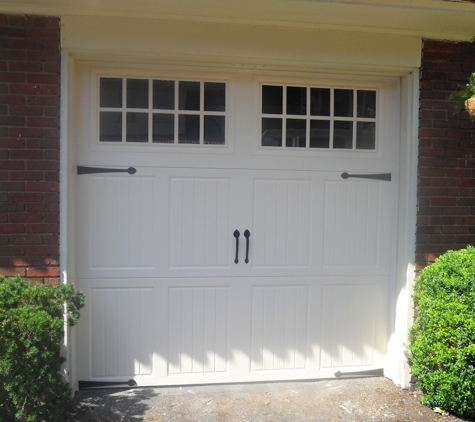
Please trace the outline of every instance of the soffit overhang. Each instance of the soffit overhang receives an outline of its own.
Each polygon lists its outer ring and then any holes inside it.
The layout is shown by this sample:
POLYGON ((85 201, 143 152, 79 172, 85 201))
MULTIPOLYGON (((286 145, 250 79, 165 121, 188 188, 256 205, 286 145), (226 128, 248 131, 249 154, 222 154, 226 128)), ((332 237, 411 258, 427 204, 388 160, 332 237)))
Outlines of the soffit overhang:
POLYGON ((475 3, 459 0, 454 1, 436 0, 238 0, 66 0, 0 0, 0 13, 36 14, 58 16, 106 16, 210 22, 277 27, 289 27, 377 33, 401 35, 457 41, 471 41, 475 35, 475 3))

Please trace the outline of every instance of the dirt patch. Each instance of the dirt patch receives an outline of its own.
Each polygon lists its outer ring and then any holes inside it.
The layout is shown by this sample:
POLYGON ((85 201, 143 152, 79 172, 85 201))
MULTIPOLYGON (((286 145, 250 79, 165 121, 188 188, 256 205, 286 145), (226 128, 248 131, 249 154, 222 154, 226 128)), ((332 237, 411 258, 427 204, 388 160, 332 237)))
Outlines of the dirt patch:
POLYGON ((149 422, 170 421, 200 421, 213 422, 236 421, 352 421, 356 422, 381 421, 413 422, 456 421, 464 420, 451 415, 437 413, 419 403, 419 393, 401 389, 385 378, 369 378, 365 379, 328 380, 311 382, 294 382, 199 386, 160 388, 145 388, 125 390, 91 390, 78 392, 65 420, 73 422, 145 421, 149 422))

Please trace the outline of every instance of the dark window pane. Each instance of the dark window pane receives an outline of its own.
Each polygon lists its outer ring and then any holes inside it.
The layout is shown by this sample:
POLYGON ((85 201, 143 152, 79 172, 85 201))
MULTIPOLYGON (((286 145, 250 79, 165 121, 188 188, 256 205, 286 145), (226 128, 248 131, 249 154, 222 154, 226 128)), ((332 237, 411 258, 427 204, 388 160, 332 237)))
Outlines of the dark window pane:
POLYGON ((356 149, 375 149, 375 123, 371 122, 357 122, 356 145, 356 149))
POLYGON ((225 116, 204 116, 204 144, 225 145, 225 116))
POLYGON ((200 144, 200 117, 195 115, 179 115, 179 133, 178 142, 182 144, 200 144))
POLYGON ((148 114, 144 113, 137 113, 131 112, 126 114, 126 142, 148 142, 148 114))
POLYGON ((334 115, 344 117, 353 117, 353 90, 341 89, 334 89, 334 115))
POLYGON ((148 89, 149 81, 144 79, 127 79, 127 108, 148 108, 149 94, 148 89))
POLYGON ((175 106, 175 81, 157 80, 153 80, 153 108, 158 109, 173 110, 175 106))
POLYGON ((330 116, 330 89, 322 88, 311 88, 311 100, 310 98, 311 115, 318 116, 330 116))
POLYGON ((262 85, 262 113, 267 114, 283 114, 283 86, 274 86, 262 85))
POLYGON ((357 90, 357 117, 370 118, 376 118, 376 91, 369 91, 357 90))
POLYGON ((122 107, 122 78, 100 78, 100 107, 122 107))
POLYGON ((204 111, 225 111, 226 93, 226 87, 225 83, 220 83, 204 82, 204 111))
POLYGON ((152 142, 157 143, 174 143, 174 114, 153 114, 153 123, 152 142))
POLYGON ((282 119, 276 118, 262 118, 262 146, 277 146, 282 147, 282 119))
POLYGON ((353 126, 353 122, 343 121, 334 121, 334 132, 333 147, 336 148, 347 149, 351 149, 352 147, 353 126))
POLYGON ((122 112, 100 112, 100 142, 122 142, 122 112))
POLYGON ((298 119, 287 119, 286 124, 286 147, 301 147, 305 148, 306 144, 306 120, 298 119))
POLYGON ((179 81, 179 110, 200 110, 200 82, 179 81))
POLYGON ((310 148, 329 148, 330 142, 330 121, 324 120, 312 120, 310 123, 310 148))
POLYGON ((307 89, 304 87, 287 87, 287 114, 296 115, 307 115, 307 89))

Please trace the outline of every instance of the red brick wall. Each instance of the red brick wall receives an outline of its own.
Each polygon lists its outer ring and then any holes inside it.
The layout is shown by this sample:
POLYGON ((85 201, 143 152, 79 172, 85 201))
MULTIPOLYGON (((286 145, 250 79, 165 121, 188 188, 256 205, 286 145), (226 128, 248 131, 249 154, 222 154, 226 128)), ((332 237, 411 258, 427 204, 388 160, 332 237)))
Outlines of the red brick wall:
POLYGON ((59 280, 59 152, 60 52, 60 22, 58 18, 28 16, 0 15, 0 274, 8 276, 17 274, 47 284, 57 284, 59 280))
POLYGON ((416 255, 417 268, 421 269, 442 253, 451 249, 459 249, 475 243, 475 124, 465 112, 453 115, 454 102, 448 100, 449 94, 458 88, 459 84, 465 84, 471 72, 475 70, 475 43, 455 43, 426 40, 423 45, 420 87, 419 154, 418 169, 418 205, 416 255))

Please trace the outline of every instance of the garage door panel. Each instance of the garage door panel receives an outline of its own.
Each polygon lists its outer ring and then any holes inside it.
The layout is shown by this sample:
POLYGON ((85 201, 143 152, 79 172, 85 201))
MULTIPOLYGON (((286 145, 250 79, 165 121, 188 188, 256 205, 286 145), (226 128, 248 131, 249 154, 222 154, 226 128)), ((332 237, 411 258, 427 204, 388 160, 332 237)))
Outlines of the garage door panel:
POLYGON ((137 177, 98 176, 84 175, 79 181, 78 189, 82 198, 77 211, 80 230, 78 234, 80 245, 78 252, 80 265, 78 269, 80 277, 97 276, 102 274, 125 275, 124 271, 137 276, 137 271, 150 274, 156 269, 157 247, 155 243, 156 218, 155 213, 156 181, 154 177, 141 176, 137 177))
POLYGON ((324 234, 323 255, 323 269, 337 268, 343 271, 345 267, 353 269, 360 267, 367 271, 373 268, 379 268, 387 272, 387 253, 386 249, 389 245, 384 236, 389 235, 388 224, 391 213, 387 206, 389 198, 390 186, 385 182, 368 182, 338 181, 326 180, 325 185, 323 229, 324 234))
POLYGON ((373 366, 381 362, 376 362, 376 357, 383 352, 376 336, 378 327, 377 320, 379 306, 376 305, 381 302, 380 289, 378 285, 327 285, 322 288, 323 305, 322 310, 322 343, 321 364, 322 368, 373 366))
POLYGON ((170 181, 170 238, 169 242, 170 266, 175 269, 187 267, 229 267, 230 263, 229 256, 229 220, 231 185, 229 178, 186 178, 172 177, 170 181))
POLYGON ((169 375, 201 374, 208 373, 223 373, 228 371, 228 361, 229 353, 228 344, 229 332, 228 287, 175 287, 169 289, 169 367, 168 371, 169 375))
POLYGON ((120 288, 92 288, 90 292, 89 300, 91 304, 90 318, 93 323, 91 327, 90 340, 92 355, 92 378, 113 377, 131 377, 143 375, 151 375, 153 371, 152 357, 153 353, 153 339, 150 335, 152 328, 151 320, 153 301, 152 288, 132 288, 128 289, 120 288))
POLYGON ((308 335, 308 286, 253 286, 252 291, 251 366, 251 373, 262 371, 303 369, 307 368, 309 339, 308 335))
POLYGON ((312 180, 304 180, 254 179, 253 184, 254 199, 252 204, 253 210, 253 222, 252 243, 253 247, 251 263, 255 267, 308 267, 310 263, 310 231, 311 225, 310 221, 312 192, 312 180))

